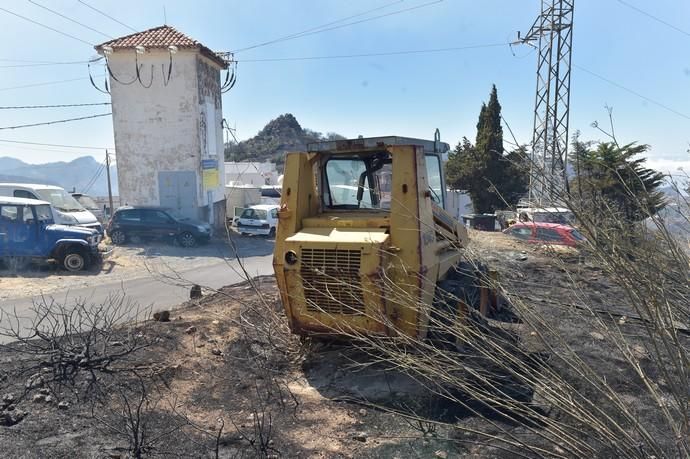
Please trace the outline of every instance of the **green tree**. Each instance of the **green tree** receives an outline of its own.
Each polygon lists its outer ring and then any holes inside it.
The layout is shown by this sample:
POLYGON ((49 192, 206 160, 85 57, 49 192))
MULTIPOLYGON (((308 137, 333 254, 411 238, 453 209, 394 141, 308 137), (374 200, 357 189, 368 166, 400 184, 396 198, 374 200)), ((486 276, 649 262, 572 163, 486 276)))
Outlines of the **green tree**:
POLYGON ((648 151, 649 146, 632 143, 620 146, 615 142, 600 143, 594 148, 576 139, 573 150, 573 160, 577 174, 570 182, 571 194, 597 212, 615 214, 630 223, 636 222, 656 213, 665 206, 664 193, 658 190, 664 184, 664 174, 645 167, 646 158, 641 155, 648 151))
POLYGON ((527 158, 522 148, 505 155, 503 145, 503 133, 501 123, 501 106, 498 100, 497 89, 493 85, 488 104, 482 104, 477 125, 476 145, 471 144, 467 138, 463 138, 449 157, 446 169, 447 183, 451 188, 465 190, 469 193, 476 213, 490 213, 507 206, 514 205, 527 190, 528 172, 525 168, 527 158))
POLYGON ((525 196, 529 188, 530 158, 526 146, 521 146, 505 155, 503 160, 504 166, 502 181, 498 183, 497 187, 504 201, 511 207, 515 206, 521 198, 525 196))

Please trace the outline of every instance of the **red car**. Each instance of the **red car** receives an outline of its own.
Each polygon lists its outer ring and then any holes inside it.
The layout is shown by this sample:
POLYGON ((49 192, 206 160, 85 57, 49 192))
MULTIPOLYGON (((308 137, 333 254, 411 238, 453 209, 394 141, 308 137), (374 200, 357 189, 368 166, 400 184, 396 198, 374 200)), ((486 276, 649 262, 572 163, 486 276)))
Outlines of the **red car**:
POLYGON ((574 247, 586 241, 585 237, 576 229, 570 226, 561 224, 536 222, 521 222, 513 225, 503 231, 504 233, 525 241, 531 243, 562 245, 574 247))

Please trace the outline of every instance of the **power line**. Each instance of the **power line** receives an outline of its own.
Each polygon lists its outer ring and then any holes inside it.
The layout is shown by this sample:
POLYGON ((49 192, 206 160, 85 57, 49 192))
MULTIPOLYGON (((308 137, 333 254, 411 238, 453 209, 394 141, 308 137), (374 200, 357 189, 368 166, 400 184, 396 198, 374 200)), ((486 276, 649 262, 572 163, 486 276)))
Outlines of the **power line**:
POLYGON ((100 114, 81 117, 67 119, 57 120, 46 122, 37 123, 21 125, 4 127, 0 127, 0 130, 7 130, 39 126, 56 124, 88 119, 103 117, 112 115, 112 113, 107 113, 103 114, 100 114))
POLYGON ((6 65, 0 65, 0 68, 14 68, 35 67, 47 66, 62 65, 81 65, 90 63, 92 61, 72 61, 70 62, 40 62, 20 64, 6 65))
POLYGON ((139 31, 124 23, 118 20, 104 12, 90 5, 84 1, 82 0, 78 0, 79 2, 80 3, 89 8, 119 24, 129 29, 134 32, 139 32, 139 31))
MULTIPOLYGON (((62 149, 44 148, 39 147, 23 146, 13 145, 7 146, 9 145, 0 145, 0 148, 10 148, 13 150, 17 149, 35 152, 53 152, 67 154, 72 155, 80 152, 70 151, 62 149)), ((87 152, 84 154, 92 154, 92 152, 87 152)))
POLYGON ((670 112, 686 119, 690 121, 690 116, 674 109, 668 106, 661 102, 655 100, 643 95, 636 91, 626 87, 616 82, 596 73, 581 66, 574 64, 573 63, 573 67, 577 68, 582 71, 623 90, 636 96, 644 100, 660 107, 670 112))
POLYGON ((235 52, 238 52, 252 49, 295 37, 299 36, 303 34, 327 27, 350 19, 384 9, 396 4, 403 2, 405 0, 397 0, 382 6, 340 19, 315 27, 281 37, 272 40, 236 50, 235 52))
POLYGON ((47 29, 81 42, 92 47, 95 45, 82 39, 75 36, 46 25, 21 15, 13 12, 4 8, 0 7, 0 10, 20 18, 32 23, 40 26, 47 29))
POLYGON ((283 38, 274 40, 246 48, 244 48, 233 51, 233 53, 241 52, 242 51, 279 42, 286 41, 311 35, 338 29, 378 19, 422 8, 443 2, 445 0, 435 0, 415 6, 368 18, 363 19, 327 28, 316 28, 319 29, 308 32, 290 35, 283 38))
POLYGON ((668 27, 689 37, 690 37, 690 32, 682 29, 672 24, 637 7, 623 0, 617 0, 618 2, 627 7, 636 11, 641 14, 646 16, 668 27))
POLYGON ((43 63, 47 61, 36 61, 30 60, 16 59, 12 59, 0 58, 0 61, 5 62, 15 62, 34 63, 43 63))
POLYGON ((42 105, 16 106, 0 106, 0 110, 25 109, 34 109, 55 108, 78 107, 95 106, 112 105, 108 102, 103 102, 101 103, 92 103, 70 104, 42 105))
POLYGON ((84 146, 70 145, 60 144, 42 143, 26 141, 10 140, 4 139, 0 139, 0 142, 6 143, 21 144, 43 146, 55 147, 66 148, 87 149, 104 150, 106 149, 111 150, 115 149, 111 147, 102 147, 84 146))
POLYGON ((100 163, 99 167, 93 177, 90 179, 85 188, 82 192, 85 194, 89 193, 88 192, 96 182, 97 180, 100 176, 105 168, 105 159, 104 161, 100 163))
MULTIPOLYGON (((65 83, 69 82, 85 80, 89 80, 89 77, 81 77, 77 78, 62 80, 48 82, 38 83, 16 86, 12 87, 0 88, 0 91, 4 91, 18 89, 42 86, 65 83)), ((94 76, 97 78, 106 75, 104 74, 94 76)))
POLYGON ((111 36, 91 27, 73 19, 58 12, 38 3, 33 0, 27 0, 31 3, 56 15, 74 23, 108 38, 115 38, 111 36))
POLYGON ((246 63, 247 62, 264 62, 287 61, 319 60, 326 59, 342 59, 366 57, 392 56, 399 55, 419 54, 445 52, 495 47, 508 46, 508 43, 495 43, 491 44, 484 44, 442 48, 415 50, 411 50, 387 52, 342 55, 324 56, 294 57, 257 59, 248 59, 238 60, 238 62, 246 63))

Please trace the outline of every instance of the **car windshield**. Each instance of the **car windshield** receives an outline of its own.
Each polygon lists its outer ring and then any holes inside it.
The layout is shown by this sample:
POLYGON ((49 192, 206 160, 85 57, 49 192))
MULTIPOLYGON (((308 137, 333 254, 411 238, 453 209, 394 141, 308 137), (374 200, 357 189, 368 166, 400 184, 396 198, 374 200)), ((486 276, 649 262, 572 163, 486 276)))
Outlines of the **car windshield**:
POLYGON ((267 220, 267 211, 262 209, 258 209, 248 208, 243 211, 240 218, 246 219, 263 220, 267 220))
POLYGON ((572 237, 578 241, 584 241, 587 239, 577 230, 573 229, 570 234, 572 235, 572 237))
POLYGON ((89 196, 85 195, 82 195, 75 199, 84 207, 88 209, 99 209, 99 207, 93 199, 89 196))
POLYGON ((75 199, 72 196, 62 189, 57 188, 55 189, 37 189, 36 191, 41 199, 48 202, 59 211, 66 212, 74 212, 83 211, 84 207, 75 199))

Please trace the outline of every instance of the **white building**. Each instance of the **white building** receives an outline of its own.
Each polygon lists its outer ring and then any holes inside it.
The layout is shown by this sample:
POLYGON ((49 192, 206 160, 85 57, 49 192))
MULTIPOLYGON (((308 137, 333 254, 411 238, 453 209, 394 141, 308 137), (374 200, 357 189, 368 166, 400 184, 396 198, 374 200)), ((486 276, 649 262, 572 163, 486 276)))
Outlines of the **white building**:
POLYGON ((225 172, 225 185, 252 185, 260 187, 264 185, 276 185, 278 177, 276 166, 274 163, 266 162, 225 162, 224 166, 225 172))
POLYGON ((224 215, 224 185, 221 87, 220 74, 228 63, 208 48, 171 27, 165 25, 109 41, 96 46, 96 51, 105 56, 109 74, 120 200, 123 205, 158 205, 176 210, 183 215, 213 223, 224 215))

